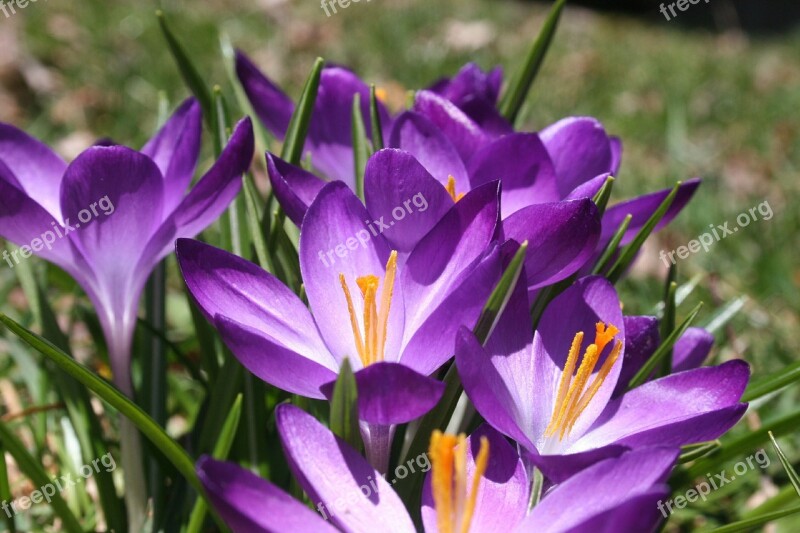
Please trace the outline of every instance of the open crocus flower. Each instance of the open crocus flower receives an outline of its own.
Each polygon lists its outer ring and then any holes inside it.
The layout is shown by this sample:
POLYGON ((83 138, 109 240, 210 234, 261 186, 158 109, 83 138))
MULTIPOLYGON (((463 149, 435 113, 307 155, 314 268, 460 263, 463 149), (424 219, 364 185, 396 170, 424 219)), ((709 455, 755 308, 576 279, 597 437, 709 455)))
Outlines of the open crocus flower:
POLYGON ((0 125, 0 234, 11 242, 32 247, 37 254, 63 268, 83 287, 95 307, 106 338, 115 382, 124 392, 131 395, 130 352, 140 294, 154 266, 171 251, 175 238, 194 236, 217 218, 239 191, 241 175, 249 166, 255 147, 250 119, 243 119, 236 127, 228 144, 214 165, 184 197, 198 160, 202 125, 199 105, 191 98, 181 106, 155 136, 139 152, 120 145, 90 147, 68 165, 45 145, 10 125, 0 125))
MULTIPOLYGON (((408 462, 421 468, 421 472, 405 470, 408 475, 427 475, 421 512, 424 531, 431 533, 502 531, 516 532, 539 531, 548 533, 610 531, 652 531, 660 518, 656 503, 669 492, 665 481, 677 456, 677 450, 653 448, 630 452, 619 458, 604 460, 548 492, 536 507, 528 512, 530 483, 522 462, 513 447, 497 432, 487 425, 468 438, 436 434, 432 440, 429 454, 408 462)), ((314 505, 315 512, 271 483, 234 464, 202 457, 197 466, 198 474, 216 510, 235 533, 320 532, 346 531, 359 533, 372 531, 415 532, 412 519, 392 487, 396 479, 388 481, 347 444, 309 415, 292 405, 281 405, 276 410, 277 424, 285 454, 292 472, 314 505)))
MULTIPOLYGON (((390 245, 402 255, 408 253, 465 194, 456 194, 453 186, 445 186, 408 152, 396 149, 384 149, 375 153, 367 163, 364 179, 365 205, 370 217, 365 221, 372 232, 380 232, 390 245)), ((566 201, 536 204, 520 209, 502 222, 502 238, 523 242, 528 241, 530 250, 526 262, 530 288, 538 288, 564 279, 582 267, 594 253, 600 232, 600 221, 595 205, 587 198, 566 201)), ((289 216, 299 225, 305 216, 307 210, 325 183, 304 170, 291 165, 267 153, 268 167, 274 190, 289 216)), ((477 188, 488 188, 493 183, 489 179, 477 188)), ((370 234, 362 226, 357 235, 370 234)), ((336 258, 329 256, 322 261, 333 262, 336 258)))
MULTIPOLYGON (((497 184, 475 190, 453 206, 406 256, 394 251, 382 234, 364 229, 369 215, 360 200, 340 181, 325 186, 309 209, 301 230, 299 253, 301 272, 311 311, 287 287, 255 265, 233 255, 195 241, 178 240, 177 254, 188 289, 207 318, 216 326, 227 345, 244 366, 264 381, 289 392, 320 399, 328 395, 346 357, 356 372, 362 433, 372 463, 385 469, 394 424, 409 422, 427 412, 440 399, 443 384, 428 377, 452 356, 454 335, 460 326, 473 327, 501 272, 503 256, 499 247, 493 244, 499 211, 497 184)), ((410 213, 404 223, 411 233, 417 222, 410 213)))
POLYGON ((461 329, 456 346, 456 362, 466 392, 481 415, 496 428, 519 443, 527 452, 527 458, 556 483, 588 465, 627 449, 652 445, 677 446, 716 439, 739 420, 748 405, 739 401, 749 378, 749 367, 744 361, 732 361, 718 366, 685 371, 646 383, 616 398, 612 398, 622 367, 627 336, 618 298, 613 286, 604 278, 588 277, 578 281, 551 302, 543 314, 535 333, 531 334, 527 296, 521 284, 517 286, 502 317, 484 349, 470 331, 461 329))
POLYGON ((467 63, 453 78, 443 78, 432 85, 428 89, 448 100, 460 109, 483 129, 491 134, 499 135, 509 133, 514 130, 511 126, 502 116, 497 109, 503 75, 502 68, 498 66, 489 71, 485 72, 474 63, 467 63))
MULTIPOLYGON (((310 152, 312 164, 329 180, 342 180, 354 187, 355 182, 354 159, 352 144, 352 110, 354 95, 360 95, 361 112, 364 117, 370 117, 370 88, 351 71, 343 67, 331 66, 323 68, 317 97, 305 143, 305 150, 310 152)), ((261 121, 273 135, 280 139, 284 138, 295 106, 291 99, 262 73, 244 53, 236 51, 236 69, 237 75, 252 106, 261 121)), ((388 133, 392 118, 380 100, 378 106, 382 127, 388 133)), ((365 126, 368 137, 372 138, 371 125, 367 119, 365 126)))

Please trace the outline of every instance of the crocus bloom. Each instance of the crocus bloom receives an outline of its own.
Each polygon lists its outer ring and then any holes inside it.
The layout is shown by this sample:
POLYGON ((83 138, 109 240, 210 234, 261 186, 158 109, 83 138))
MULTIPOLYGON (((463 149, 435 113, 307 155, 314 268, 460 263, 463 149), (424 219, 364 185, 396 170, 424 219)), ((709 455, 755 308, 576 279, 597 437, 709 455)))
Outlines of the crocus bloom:
MULTIPOLYGON (((96 146, 87 149, 68 165, 45 145, 12 126, 0 124, 0 233, 7 239, 30 250, 61 267, 81 285, 94 305, 106 339, 115 384, 130 397, 133 392, 130 371, 131 347, 140 295, 153 267, 171 251, 175 238, 194 236, 216 219, 240 190, 242 173, 248 168, 254 151, 253 131, 249 118, 240 121, 219 158, 188 194, 184 195, 194 173, 200 149, 201 115, 198 103, 191 99, 184 103, 154 137, 139 152, 120 145, 96 146)), ((144 484, 138 434, 132 423, 123 417, 121 424, 122 461, 126 474, 126 494, 131 530, 139 530, 145 514, 144 484)))
MULTIPOLYGON (((428 377, 453 355, 453 338, 460 325, 473 326, 501 273, 501 251, 494 241, 498 212, 497 184, 476 190, 456 204, 431 228, 407 256, 392 249, 383 234, 364 229, 369 215, 360 200, 340 181, 325 186, 310 207, 301 230, 299 252, 302 277, 313 316, 304 303, 278 280, 252 263, 199 242, 179 239, 177 250, 182 273, 197 304, 244 366, 265 382, 294 393, 317 399, 326 397, 344 359, 348 357, 356 373, 363 438, 374 464, 386 466, 393 424, 408 422, 427 412, 440 398, 443 384, 428 377)), ((411 214, 401 223, 413 234, 418 224, 427 225, 423 212, 418 220, 411 214)))
POLYGON ((444 78, 436 82, 428 89, 453 103, 485 131, 498 135, 509 133, 514 130, 497 109, 503 75, 501 67, 496 67, 486 73, 474 63, 467 63, 453 78, 444 78))
MULTIPOLYGON (((520 532, 539 531, 547 533, 609 531, 652 531, 658 522, 657 502, 669 493, 665 481, 677 456, 677 450, 653 448, 628 453, 619 458, 604 460, 548 492, 536 507, 528 512, 530 482, 522 462, 516 452, 500 434, 488 426, 484 426, 468 439, 436 434, 432 440, 430 452, 422 464, 429 467, 423 496, 422 521, 427 533, 502 531, 520 532)), ((414 526, 408 512, 391 487, 397 479, 388 481, 347 444, 309 415, 290 404, 277 407, 276 416, 282 444, 291 470, 315 506, 318 514, 267 481, 234 464, 203 458, 197 464, 198 474, 216 510, 235 533, 294 531, 298 532, 375 531, 415 532, 414 526)))
MULTIPOLYGON (((351 71, 341 67, 333 66, 323 68, 320 79, 320 83, 305 144, 305 150, 311 153, 312 164, 329 179, 345 181, 353 187, 355 182, 354 163, 352 144, 352 110, 354 95, 359 94, 362 116, 369 117, 370 92, 368 86, 351 71)), ((236 69, 237 75, 252 106, 261 121, 273 135, 280 139, 284 138, 295 106, 291 99, 262 73, 244 53, 236 51, 236 69)), ((387 133, 391 123, 390 115, 380 100, 378 106, 382 127, 387 133)), ((371 140, 371 125, 367 119, 365 124, 367 135, 371 140)))
MULTIPOLYGON (((370 228, 381 232, 392 248, 404 254, 409 252, 453 206, 460 196, 455 196, 408 152, 396 149, 383 149, 374 154, 367 163, 364 179, 365 206, 370 218, 364 219, 370 228)), ((593 203, 586 198, 531 205, 519 210, 502 222, 502 239, 512 239, 520 243, 528 241, 531 249, 526 262, 530 288, 538 288, 561 280, 572 274, 593 255, 600 232, 599 216, 593 203)), ((308 208, 325 183, 306 171, 267 154, 268 167, 276 196, 282 199, 282 205, 288 214, 299 226, 308 208)), ((358 234, 368 233, 363 226, 358 234)), ((491 186, 489 180, 480 187, 491 186)), ((331 256, 323 261, 333 261, 331 256)))
POLYGON ((115 382, 125 392, 131 395, 130 352, 140 294, 153 267, 171 251, 175 238, 194 236, 217 218, 239 191, 241 175, 249 166, 254 150, 252 127, 248 118, 239 123, 219 159, 188 194, 184 195, 194 173, 200 149, 201 115, 198 103, 191 98, 183 104, 153 138, 139 152, 120 145, 90 147, 68 165, 45 145, 10 125, 0 125, 0 229, 3 237, 19 245, 31 245, 39 255, 64 269, 83 287, 95 307, 106 338, 115 382))
POLYGON ((530 462, 541 468, 545 475, 557 482, 599 459, 618 454, 625 449, 651 445, 678 446, 717 438, 739 420, 748 405, 739 401, 749 378, 749 367, 744 361, 731 361, 716 367, 701 368, 673 374, 644 384, 616 398, 612 398, 622 367, 627 334, 618 298, 611 284, 603 278, 589 277, 578 281, 551 302, 543 314, 534 336, 531 332, 526 294, 520 285, 516 288, 504 314, 484 349, 470 331, 461 329, 456 346, 456 361, 465 390, 479 412, 488 423, 515 440, 526 450, 530 462))

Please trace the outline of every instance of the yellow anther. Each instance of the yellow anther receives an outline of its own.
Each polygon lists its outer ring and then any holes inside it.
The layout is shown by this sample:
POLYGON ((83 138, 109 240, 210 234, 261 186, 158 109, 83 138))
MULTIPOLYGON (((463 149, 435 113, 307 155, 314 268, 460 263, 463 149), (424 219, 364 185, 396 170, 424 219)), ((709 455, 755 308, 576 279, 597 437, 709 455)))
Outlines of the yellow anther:
POLYGON ((583 332, 578 332, 573 339, 558 387, 551 419, 544 433, 545 437, 551 437, 558 433, 560 441, 569 434, 580 415, 586 408, 610 372, 622 349, 622 342, 618 340, 599 371, 587 389, 587 384, 605 348, 620 331, 613 325, 606 326, 603 322, 597 322, 596 327, 595 341, 587 347, 577 372, 573 380, 573 374, 584 335, 583 332))
POLYGON ((480 481, 487 469, 489 456, 489 443, 486 437, 481 437, 479 451, 475 459, 475 470, 471 484, 467 487, 467 445, 464 433, 458 436, 448 435, 436 430, 431 437, 429 455, 432 467, 432 492, 437 515, 437 525, 440 533, 468 533, 478 496, 480 481))
POLYGON ((397 266, 397 251, 392 251, 386 266, 386 272, 380 297, 380 307, 378 307, 378 294, 380 286, 380 278, 374 275, 369 275, 358 277, 356 282, 361 292, 363 300, 363 315, 364 335, 362 336, 351 295, 343 274, 339 275, 340 283, 345 295, 350 322, 358 354, 363 366, 384 360, 388 324, 397 266))
POLYGON ((458 202, 463 197, 465 193, 456 194, 456 182, 454 176, 449 175, 448 180, 446 187, 447 192, 450 195, 454 202, 458 202))
POLYGON ((375 90, 375 95, 377 99, 383 103, 385 103, 387 99, 388 94, 386 89, 378 87, 375 90))

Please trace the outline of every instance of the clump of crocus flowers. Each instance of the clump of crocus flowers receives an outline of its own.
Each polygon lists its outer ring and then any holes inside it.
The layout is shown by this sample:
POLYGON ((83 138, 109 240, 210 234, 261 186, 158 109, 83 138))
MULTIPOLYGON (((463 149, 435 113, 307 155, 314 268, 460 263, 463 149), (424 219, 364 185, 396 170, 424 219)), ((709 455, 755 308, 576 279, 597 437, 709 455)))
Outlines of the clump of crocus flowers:
MULTIPOLYGON (((11 126, 0 125, 0 234, 21 247, 50 226, 59 227, 90 201, 106 196, 116 211, 69 235, 39 253, 74 277, 96 309, 108 348, 114 384, 133 398, 131 351, 142 290, 153 268, 174 249, 185 286, 199 314, 220 336, 227 365, 241 365, 271 393, 269 422, 294 480, 290 496, 285 477, 263 478, 237 463, 202 454, 196 464, 197 487, 212 505, 215 517, 236 532, 409 531, 427 532, 653 530, 661 523, 656 504, 669 494, 668 480, 682 447, 715 440, 737 423, 748 406, 740 401, 750 375, 743 360, 702 367, 714 337, 700 328, 684 328, 670 341, 667 317, 625 315, 615 284, 630 267, 642 240, 678 215, 700 184, 698 179, 615 204, 608 200, 622 161, 622 142, 592 117, 569 117, 536 131, 519 131, 501 103, 502 70, 484 71, 472 64, 416 93, 406 110, 389 110, 376 91, 342 66, 319 71, 305 129, 294 124, 303 111, 240 51, 236 54, 236 74, 260 121, 279 140, 304 147, 292 157, 272 152, 257 156, 267 171, 278 212, 270 221, 268 259, 257 264, 243 247, 215 246, 194 237, 218 218, 237 196, 253 158, 254 138, 249 118, 233 127, 209 172, 190 188, 200 149, 201 104, 190 98, 140 151, 109 143, 89 148, 68 165, 43 144, 11 126), (430 468, 408 475, 408 466, 421 461, 430 468), (275 267, 276 246, 289 260, 275 267)), ((142 458, 128 452, 124 465, 130 480, 142 458)))

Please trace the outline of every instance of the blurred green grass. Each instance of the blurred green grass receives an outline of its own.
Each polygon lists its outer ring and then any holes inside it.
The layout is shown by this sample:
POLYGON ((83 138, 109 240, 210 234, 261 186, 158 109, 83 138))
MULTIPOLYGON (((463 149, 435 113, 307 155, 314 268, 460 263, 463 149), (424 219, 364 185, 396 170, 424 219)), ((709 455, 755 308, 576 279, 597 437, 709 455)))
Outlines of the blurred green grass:
MULTIPOLYGON (((745 294, 750 299, 744 310, 719 335, 716 360, 740 356, 752 363, 755 375, 768 374, 797 359, 800 298, 798 179, 800 164, 800 33, 769 39, 754 39, 734 33, 715 35, 568 7, 553 47, 522 115, 525 127, 536 130, 567 115, 594 115, 624 141, 623 165, 615 189, 616 200, 670 185, 677 180, 701 175, 705 181, 697 196, 675 223, 644 250, 633 276, 621 286, 627 313, 647 313, 660 296, 664 270, 657 251, 682 246, 712 225, 720 225, 766 200, 774 210, 773 219, 759 222, 679 263, 681 281, 701 272, 706 278, 682 309, 686 312, 699 298, 706 301, 705 319, 719 305, 745 294)), ((375 0, 354 4, 329 18, 314 1, 285 0, 186 2, 162 2, 170 23, 206 76, 231 94, 218 45, 221 33, 254 58, 266 72, 296 96, 315 56, 352 67, 363 77, 389 89, 391 102, 402 102, 405 90, 421 87, 473 60, 486 68, 499 63, 512 73, 542 22, 545 8, 539 4, 493 0, 375 0)), ((188 95, 164 46, 156 21, 154 3, 86 1, 33 4, 10 19, 0 19, 0 28, 13 43, 0 70, 0 120, 15 123, 71 155, 94 138, 107 137, 138 147, 156 126, 159 92, 175 104, 188 95)), ((795 405, 797 394, 788 394, 775 401, 775 413, 795 405)), ((7 295, 14 275, 2 273, 2 293, 7 295)))

